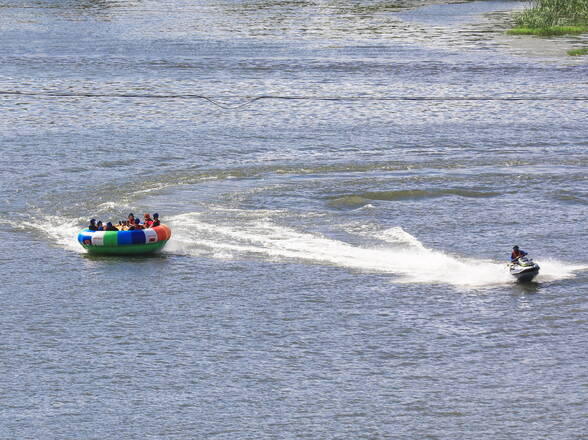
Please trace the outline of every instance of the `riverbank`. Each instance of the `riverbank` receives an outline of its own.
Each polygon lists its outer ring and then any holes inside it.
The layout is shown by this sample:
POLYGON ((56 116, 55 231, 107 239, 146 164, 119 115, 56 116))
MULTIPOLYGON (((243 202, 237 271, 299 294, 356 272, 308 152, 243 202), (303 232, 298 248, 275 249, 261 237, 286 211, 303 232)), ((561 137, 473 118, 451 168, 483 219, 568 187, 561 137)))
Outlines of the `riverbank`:
MULTIPOLYGON (((532 7, 518 14, 515 18, 515 27, 506 33, 510 35, 528 35, 544 37, 551 36, 572 35, 576 35, 588 32, 588 2, 585 0, 569 0, 565 3, 557 0, 535 0, 532 7)), ((567 54, 576 56, 588 54, 588 48, 567 50, 567 54)))
POLYGON ((523 35, 546 36, 550 36, 571 35, 580 34, 588 32, 588 27, 580 26, 553 26, 542 28, 538 28, 523 26, 519 26, 507 31, 507 34, 512 35, 523 35))
POLYGON ((587 34, 579 34, 550 38, 537 38, 524 35, 507 35, 507 31, 512 28, 516 16, 525 11, 526 6, 524 2, 502 1, 476 1, 457 3, 429 4, 394 14, 398 18, 423 35, 422 39, 428 47, 445 47, 469 51, 484 48, 492 50, 503 50, 515 55, 559 62, 566 59, 566 63, 583 64, 587 61, 586 57, 569 57, 566 52, 571 49, 581 49, 588 44, 587 34))

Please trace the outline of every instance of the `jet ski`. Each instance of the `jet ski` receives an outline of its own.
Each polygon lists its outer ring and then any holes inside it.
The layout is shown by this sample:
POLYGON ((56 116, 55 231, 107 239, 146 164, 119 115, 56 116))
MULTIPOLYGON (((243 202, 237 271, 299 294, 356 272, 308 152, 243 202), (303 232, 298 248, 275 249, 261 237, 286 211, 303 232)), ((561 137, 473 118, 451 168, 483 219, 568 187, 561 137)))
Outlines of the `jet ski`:
POLYGON ((539 265, 533 262, 533 260, 525 256, 523 256, 514 261, 509 264, 509 268, 510 274, 514 276, 519 282, 529 282, 538 274, 540 269, 539 265))

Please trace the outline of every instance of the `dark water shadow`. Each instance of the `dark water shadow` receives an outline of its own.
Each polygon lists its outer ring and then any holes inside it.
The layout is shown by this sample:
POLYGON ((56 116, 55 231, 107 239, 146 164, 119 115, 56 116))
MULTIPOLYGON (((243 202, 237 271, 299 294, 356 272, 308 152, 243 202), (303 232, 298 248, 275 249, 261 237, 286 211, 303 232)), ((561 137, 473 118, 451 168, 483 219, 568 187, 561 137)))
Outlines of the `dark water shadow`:
MULTIPOLYGON (((47 13, 66 19, 76 21, 84 17, 93 17, 97 19, 106 21, 110 20, 112 12, 118 9, 128 9, 135 8, 141 5, 141 0, 130 0, 126 1, 120 0, 81 0, 27 1, 25 0, 8 6, 13 7, 27 9, 33 9, 47 13)), ((4 7, 9 7, 6 5, 0 5, 0 9, 4 7)))
POLYGON ((156 253, 140 255, 99 255, 88 253, 84 253, 81 257, 88 261, 95 262, 119 263, 122 262, 136 262, 147 261, 151 262, 159 260, 163 261, 167 261, 170 255, 165 253, 156 253))
POLYGON ((543 284, 536 281, 530 281, 528 282, 518 282, 514 283, 512 289, 514 294, 526 294, 524 295, 538 294, 544 288, 543 284))

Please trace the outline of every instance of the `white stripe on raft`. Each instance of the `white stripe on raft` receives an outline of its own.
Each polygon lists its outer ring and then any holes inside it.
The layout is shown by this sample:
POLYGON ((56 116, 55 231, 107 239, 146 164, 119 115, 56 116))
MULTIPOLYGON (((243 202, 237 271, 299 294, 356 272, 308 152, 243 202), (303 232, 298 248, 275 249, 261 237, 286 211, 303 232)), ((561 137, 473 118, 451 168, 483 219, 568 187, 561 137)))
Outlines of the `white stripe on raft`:
POLYGON ((144 229, 143 231, 145 235, 146 240, 144 241, 147 243, 153 243, 158 241, 157 234, 155 230, 151 229, 147 228, 149 229, 144 229))
POLYGON ((105 231, 95 231, 92 236, 92 245, 99 246, 103 246, 104 244, 104 235, 105 231))

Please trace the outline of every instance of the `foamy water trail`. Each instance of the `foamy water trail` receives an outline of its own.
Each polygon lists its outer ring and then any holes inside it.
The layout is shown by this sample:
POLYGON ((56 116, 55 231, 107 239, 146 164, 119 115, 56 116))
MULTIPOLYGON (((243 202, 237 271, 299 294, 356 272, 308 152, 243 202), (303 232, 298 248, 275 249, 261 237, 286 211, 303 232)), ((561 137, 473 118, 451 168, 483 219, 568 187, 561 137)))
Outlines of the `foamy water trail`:
POLYGON ((575 277, 577 272, 588 270, 588 265, 574 265, 548 258, 538 258, 534 260, 540 265, 540 272, 536 279, 538 282, 546 282, 575 277))
MULTIPOLYGON (((478 287, 506 284, 515 282, 506 269, 506 263, 480 259, 458 257, 436 250, 426 248, 418 239, 400 227, 395 227, 379 231, 371 227, 355 229, 356 233, 380 240, 383 245, 363 247, 315 234, 301 232, 289 227, 276 224, 253 212, 239 212, 239 222, 228 226, 202 220, 200 213, 188 213, 168 218, 168 223, 172 227, 173 235, 166 248, 166 252, 202 257, 211 257, 221 259, 246 258, 260 258, 276 261, 298 261, 308 263, 332 265, 358 271, 386 273, 394 276, 394 281, 400 283, 426 283, 478 287)), ((68 218, 56 216, 43 216, 43 222, 27 221, 8 223, 12 228, 44 234, 50 242, 69 250, 80 253, 85 252, 76 240, 81 224, 86 218, 68 218)), ((542 267, 536 281, 545 282, 574 277, 578 271, 588 270, 588 265, 572 265, 549 258, 543 259, 537 258, 536 262, 542 267)))
POLYGON ((47 215, 42 217, 44 221, 26 220, 20 222, 14 221, 7 222, 14 230, 32 231, 44 235, 48 241, 69 250, 81 253, 86 252, 79 244, 77 240, 77 235, 80 229, 80 222, 86 219, 79 218, 75 219, 56 216, 47 215))
POLYGON ((421 242, 417 238, 413 236, 409 233, 405 231, 400 227, 395 227, 383 230, 378 238, 391 243, 406 244, 413 247, 423 250, 425 250, 425 248, 421 242))
POLYGON ((319 235, 300 232, 288 227, 277 225, 269 221, 257 220, 235 226, 227 226, 214 224, 201 220, 197 213, 189 213, 169 219, 174 231, 174 240, 169 243, 168 251, 197 256, 208 254, 218 258, 235 257, 260 257, 272 260, 295 260, 319 264, 328 264, 354 270, 393 274, 396 282, 409 283, 439 283, 460 286, 489 286, 514 282, 504 262, 459 258, 439 251, 428 249, 414 237, 399 227, 382 231, 382 246, 361 247, 319 235), (402 244, 402 246, 391 245, 392 242, 402 244))

